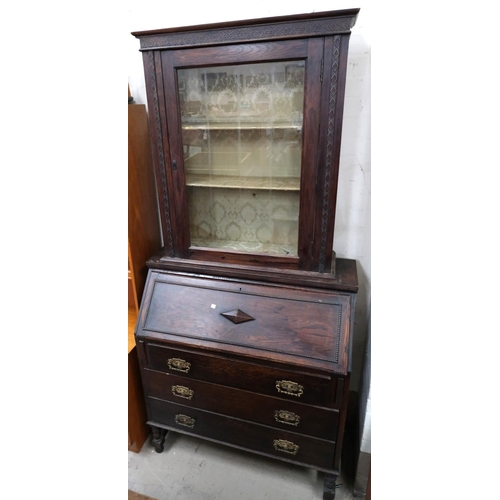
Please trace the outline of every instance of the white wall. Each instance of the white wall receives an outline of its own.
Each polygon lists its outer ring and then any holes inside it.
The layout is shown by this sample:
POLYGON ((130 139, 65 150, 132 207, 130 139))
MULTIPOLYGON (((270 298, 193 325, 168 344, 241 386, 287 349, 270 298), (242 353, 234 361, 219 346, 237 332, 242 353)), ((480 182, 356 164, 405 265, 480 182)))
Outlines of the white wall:
MULTIPOLYGON (((303 1, 291 0, 282 1, 256 0, 244 2, 210 1, 190 0, 185 2, 145 1, 132 0, 129 5, 129 32, 135 31, 236 20, 360 7, 361 11, 351 36, 348 63, 342 146, 341 153, 334 249, 338 257, 357 259, 360 288, 357 301, 357 310, 354 335, 352 389, 358 390, 360 384, 370 302, 370 279, 371 275, 370 256, 370 91, 370 16, 368 2, 340 2, 320 0, 303 1)), ((129 71, 128 82, 135 102, 146 104, 146 97, 142 58, 139 48, 139 41, 130 34, 127 58, 129 71)))

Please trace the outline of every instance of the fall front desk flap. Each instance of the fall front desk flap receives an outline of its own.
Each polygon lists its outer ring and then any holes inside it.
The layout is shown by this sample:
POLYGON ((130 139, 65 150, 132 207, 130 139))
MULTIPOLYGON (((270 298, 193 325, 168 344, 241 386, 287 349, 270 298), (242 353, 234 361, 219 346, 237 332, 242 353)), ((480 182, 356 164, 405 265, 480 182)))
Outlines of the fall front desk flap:
POLYGON ((278 286, 245 283, 219 279, 194 278, 162 272, 150 271, 137 328, 137 336, 162 340, 206 350, 216 349, 228 354, 280 362, 298 367, 305 365, 323 371, 346 375, 348 363, 350 300, 349 295, 335 292, 300 289, 278 286))

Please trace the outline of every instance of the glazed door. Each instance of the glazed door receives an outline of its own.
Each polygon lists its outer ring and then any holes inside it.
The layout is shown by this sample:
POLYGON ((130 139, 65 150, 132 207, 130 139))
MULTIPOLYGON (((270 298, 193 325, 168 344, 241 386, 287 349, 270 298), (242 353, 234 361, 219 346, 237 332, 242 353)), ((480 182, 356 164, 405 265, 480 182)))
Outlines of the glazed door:
POLYGON ((180 257, 241 264, 263 264, 292 269, 310 269, 314 236, 314 217, 321 86, 321 60, 323 53, 323 38, 166 51, 162 53, 162 66, 167 115, 170 161, 167 166, 172 198, 172 222, 176 227, 173 243, 175 254, 180 257))

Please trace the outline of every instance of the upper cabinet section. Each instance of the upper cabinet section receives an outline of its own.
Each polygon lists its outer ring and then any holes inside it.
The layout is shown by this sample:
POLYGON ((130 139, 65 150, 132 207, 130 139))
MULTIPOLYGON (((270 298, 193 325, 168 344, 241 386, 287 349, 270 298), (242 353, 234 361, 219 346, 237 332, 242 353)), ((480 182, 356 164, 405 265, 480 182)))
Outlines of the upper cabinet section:
POLYGON ((220 265, 278 269, 335 274, 333 240, 345 78, 349 34, 359 10, 358 9, 134 33, 140 39, 143 52, 153 150, 164 239, 164 258, 171 266, 189 259, 220 265))

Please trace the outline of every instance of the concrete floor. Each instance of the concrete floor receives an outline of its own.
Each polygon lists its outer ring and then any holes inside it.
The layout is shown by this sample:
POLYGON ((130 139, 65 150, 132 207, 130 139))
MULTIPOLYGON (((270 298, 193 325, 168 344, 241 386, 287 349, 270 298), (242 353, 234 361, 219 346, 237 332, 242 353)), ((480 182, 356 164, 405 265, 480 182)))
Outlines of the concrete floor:
MULTIPOLYGON (((163 453, 157 454, 151 444, 151 436, 138 454, 129 451, 128 464, 129 490, 149 496, 157 500, 296 500, 321 500, 323 492, 323 473, 238 450, 185 435, 168 432, 163 453)), ((337 489, 336 500, 353 500, 353 482, 343 470, 337 481, 341 486, 337 489)))

